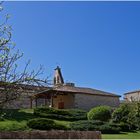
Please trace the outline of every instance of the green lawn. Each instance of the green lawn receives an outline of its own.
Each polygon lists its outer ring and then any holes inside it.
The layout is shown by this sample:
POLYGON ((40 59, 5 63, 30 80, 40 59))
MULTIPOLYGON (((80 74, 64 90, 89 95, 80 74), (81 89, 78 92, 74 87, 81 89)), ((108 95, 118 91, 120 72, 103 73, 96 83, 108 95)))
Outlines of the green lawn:
MULTIPOLYGON (((17 110, 19 109, 15 109, 11 110, 13 109, 7 110, 9 109, 5 110, 6 114, 5 119, 4 121, 0 121, 0 131, 11 131, 18 130, 16 131, 23 130, 30 130, 32 129, 28 128, 27 123, 28 120, 34 118, 35 118, 37 117, 33 115, 33 109, 23 109, 17 110)), ((104 134, 102 135, 102 139, 140 139, 140 130, 139 132, 133 133, 132 132, 130 133, 114 134, 104 134)), ((67 121, 53 120, 56 122, 62 125, 68 126, 70 122, 71 121, 67 121)))
MULTIPOLYGON (((4 121, 0 121, 0 131, 7 131, 22 130, 30 130, 32 129, 27 126, 27 121, 30 119, 36 118, 36 117, 33 113, 33 109, 19 109, 21 110, 17 109, 7 109, 3 111, 6 113, 6 114, 4 118, 6 119, 4 121)), ((71 121, 65 121, 57 120, 53 120, 59 124, 63 125, 68 127, 70 122, 71 121)))
POLYGON ((139 132, 131 133, 133 132, 128 133, 116 134, 104 134, 102 135, 102 139, 140 139, 140 130, 139 132))
POLYGON ((6 130, 10 131, 17 130, 30 130, 30 128, 28 128, 26 124, 29 119, 35 118, 35 116, 33 114, 33 110, 29 109, 20 109, 22 110, 14 109, 8 109, 3 111, 7 114, 4 116, 5 120, 4 121, 0 121, 0 130, 2 131, 6 130))

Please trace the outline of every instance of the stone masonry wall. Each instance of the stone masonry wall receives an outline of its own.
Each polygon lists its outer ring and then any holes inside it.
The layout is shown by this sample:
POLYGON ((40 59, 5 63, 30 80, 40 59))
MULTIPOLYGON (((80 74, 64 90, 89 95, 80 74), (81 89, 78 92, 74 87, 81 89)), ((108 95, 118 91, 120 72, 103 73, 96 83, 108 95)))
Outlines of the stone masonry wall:
POLYGON ((10 132, 6 131, 1 131, 0 134, 0 139, 101 139, 101 132, 99 131, 66 131, 60 130, 44 131, 38 131, 40 130, 36 131, 35 130, 33 131, 14 131, 10 132))
MULTIPOLYGON (((32 94, 28 93, 22 93, 21 97, 20 95, 16 100, 13 100, 11 101, 5 105, 5 108, 12 109, 28 108, 30 108, 30 95, 32 94)), ((35 101, 33 101, 32 104, 33 108, 35 105, 35 101)))
MULTIPOLYGON (((76 108, 88 110, 92 108, 93 107, 101 105, 108 105, 112 107, 116 107, 119 106, 119 99, 118 97, 104 96, 95 95, 85 94, 74 94, 72 97, 74 98, 67 97, 69 98, 64 98, 65 102, 65 107, 68 108, 76 108), (69 101, 70 98, 70 103, 69 101), (74 104, 73 102, 74 100, 74 104), (71 103, 71 107, 70 105, 71 103)), ((8 103, 5 107, 6 108, 15 109, 26 108, 30 108, 31 104, 30 103, 30 98, 31 94, 34 94, 32 93, 22 93, 22 96, 21 96, 15 100, 8 103)), ((42 99, 38 99, 37 106, 42 106, 44 104, 44 100, 42 99)), ((35 100, 33 100, 32 103, 32 107, 35 107, 35 100)), ((57 108, 56 105, 55 107, 57 108)), ((55 99, 54 100, 55 102, 55 99)))
POLYGON ((140 101, 140 92, 133 92, 135 93, 130 93, 125 95, 124 98, 126 101, 140 101))
POLYGON ((107 105, 112 107, 116 107, 119 106, 120 102, 119 101, 119 97, 103 96, 96 95, 84 94, 75 94, 75 108, 79 108, 81 109, 88 110, 92 108, 93 107, 101 105, 107 105))
POLYGON ((54 98, 53 99, 53 106, 54 108, 58 108, 58 103, 60 102, 64 102, 64 107, 65 109, 70 108, 74 108, 74 95, 70 93, 71 94, 63 95, 58 95, 54 98))

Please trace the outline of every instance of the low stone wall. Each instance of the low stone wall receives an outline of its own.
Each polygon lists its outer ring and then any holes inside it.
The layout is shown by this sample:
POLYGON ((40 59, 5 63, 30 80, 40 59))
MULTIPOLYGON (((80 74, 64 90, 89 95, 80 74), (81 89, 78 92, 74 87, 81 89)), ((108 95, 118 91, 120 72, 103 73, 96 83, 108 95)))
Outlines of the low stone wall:
POLYGON ((57 130, 54 130, 50 131, 14 131, 10 132, 6 131, 1 131, 0 134, 0 139, 101 139, 101 133, 98 131, 65 131, 61 130, 55 131, 57 130))

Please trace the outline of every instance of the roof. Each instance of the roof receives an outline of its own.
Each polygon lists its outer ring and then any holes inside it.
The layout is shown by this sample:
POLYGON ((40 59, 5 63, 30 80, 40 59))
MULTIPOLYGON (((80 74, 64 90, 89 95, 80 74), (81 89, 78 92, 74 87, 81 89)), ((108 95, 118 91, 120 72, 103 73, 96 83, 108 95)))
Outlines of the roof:
POLYGON ((39 93, 49 93, 51 91, 59 92, 63 92, 67 93, 68 92, 73 93, 88 94, 94 95, 107 96, 117 97, 121 97, 122 96, 111 93, 103 91, 90 88, 78 87, 71 86, 61 85, 63 86, 55 87, 54 87, 48 90, 41 92, 39 93))
POLYGON ((140 90, 135 90, 133 91, 129 91, 131 92, 124 93, 124 95, 131 94, 133 93, 140 92, 140 90))

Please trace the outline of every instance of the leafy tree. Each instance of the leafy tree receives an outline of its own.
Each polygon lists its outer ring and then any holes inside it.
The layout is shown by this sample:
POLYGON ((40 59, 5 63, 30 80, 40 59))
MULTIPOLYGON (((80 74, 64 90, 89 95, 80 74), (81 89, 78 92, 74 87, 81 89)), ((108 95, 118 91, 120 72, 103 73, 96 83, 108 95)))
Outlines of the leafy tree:
POLYGON ((129 125, 129 129, 132 130, 132 129, 136 129, 136 128, 140 130, 140 102, 136 101, 134 101, 130 103, 124 103, 121 105, 120 106, 120 107, 115 110, 112 115, 112 121, 118 123, 126 125, 129 125))
MULTIPOLYGON (((18 69, 18 60, 22 59, 23 53, 19 53, 21 52, 15 48, 15 44, 13 43, 11 39, 12 35, 12 28, 8 23, 9 15, 6 15, 3 22, 1 22, 3 20, 0 20, 0 89, 1 89, 0 96, 0 108, 1 108, 7 103, 12 100, 15 100, 20 95, 21 91, 21 86, 20 86, 21 84, 23 89, 24 87, 25 89, 26 85, 35 85, 42 86, 45 84, 47 84, 48 80, 46 79, 41 79, 40 80, 39 75, 43 73, 43 68, 41 65, 37 71, 34 70, 30 71, 29 70, 30 61, 28 61, 25 65, 25 67, 22 72, 19 72, 18 69)), ((3 15, 2 16, 3 8, 3 2, 0 2, 0 19, 2 19, 3 15)))
POLYGON ((131 103, 132 109, 128 115, 128 121, 127 119, 128 123, 132 126, 135 126, 139 131, 140 129, 140 101, 134 101, 131 103))
POLYGON ((131 111, 130 104, 126 103, 125 103, 121 105, 120 106, 120 107, 115 110, 112 115, 112 117, 113 121, 119 123, 117 122, 122 122, 126 123, 128 119, 128 115, 130 112, 131 111))

